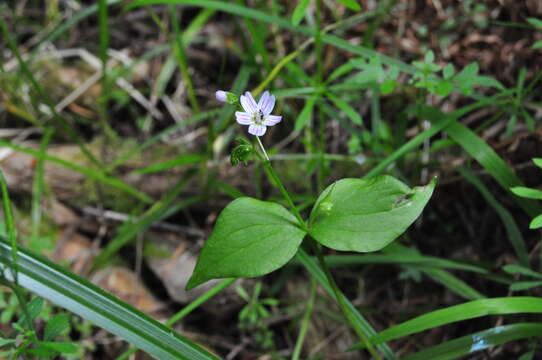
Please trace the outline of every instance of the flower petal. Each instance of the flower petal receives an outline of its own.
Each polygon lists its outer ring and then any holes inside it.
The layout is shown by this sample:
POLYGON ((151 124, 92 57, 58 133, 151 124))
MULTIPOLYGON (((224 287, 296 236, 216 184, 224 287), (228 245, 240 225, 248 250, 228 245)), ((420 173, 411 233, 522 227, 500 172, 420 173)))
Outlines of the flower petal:
POLYGON ((226 102, 227 98, 227 94, 226 92, 222 90, 218 90, 217 92, 216 90, 215 97, 216 99, 221 102, 226 102))
POLYGON ((251 115, 245 112, 237 111, 235 112, 236 120, 237 122, 242 125, 249 125, 254 123, 254 122, 251 115))
POLYGON ((275 105, 275 97, 274 95, 270 95, 268 91, 266 91, 262 96, 258 104, 259 108, 262 112, 264 116, 269 115, 273 109, 275 105))
POLYGON ((246 91, 248 92, 245 92, 245 95, 241 95, 240 100, 242 106, 244 110, 248 113, 253 113, 258 112, 258 107, 255 101, 250 92, 246 91))
POLYGON ((282 116, 272 115, 267 115, 264 119, 263 124, 267 126, 273 126, 282 121, 282 116))
POLYGON ((266 130, 266 125, 252 124, 249 127, 248 132, 253 135, 258 136, 262 136, 265 134, 266 130))

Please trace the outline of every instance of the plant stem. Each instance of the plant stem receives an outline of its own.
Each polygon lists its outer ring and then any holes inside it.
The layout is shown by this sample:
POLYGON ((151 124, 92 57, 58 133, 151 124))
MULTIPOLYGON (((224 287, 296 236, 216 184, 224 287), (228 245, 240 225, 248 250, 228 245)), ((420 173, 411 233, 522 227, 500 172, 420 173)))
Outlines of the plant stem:
POLYGON ((365 345, 367 349, 375 359, 382 360, 382 358, 370 342, 363 331, 352 317, 337 285, 326 263, 322 253, 320 245, 313 239, 311 239, 313 250, 321 267, 324 272, 326 277, 332 288, 336 300, 340 307, 348 322, 365 345))
POLYGON ((293 212, 300 225, 304 230, 308 232, 308 228, 299 211, 295 205, 289 194, 272 166, 266 151, 258 136, 256 136, 257 141, 259 144, 264 156, 263 157, 257 152, 256 152, 260 157, 268 174, 271 178, 272 182, 277 185, 281 193, 293 212))
MULTIPOLYGON (((340 307, 348 322, 365 345, 369 351, 376 360, 382 360, 382 358, 369 341, 362 329, 357 325, 356 321, 352 317, 337 285, 323 257, 319 244, 313 240, 312 244, 319 263, 328 281, 331 285, 334 295, 340 307)), ((299 211, 293 202, 289 194, 272 166, 266 151, 261 141, 257 135, 256 137, 259 145, 263 153, 263 157, 260 153, 256 152, 266 169, 271 181, 277 185, 281 193, 288 204, 291 208, 302 229, 309 233, 309 230, 299 211)))

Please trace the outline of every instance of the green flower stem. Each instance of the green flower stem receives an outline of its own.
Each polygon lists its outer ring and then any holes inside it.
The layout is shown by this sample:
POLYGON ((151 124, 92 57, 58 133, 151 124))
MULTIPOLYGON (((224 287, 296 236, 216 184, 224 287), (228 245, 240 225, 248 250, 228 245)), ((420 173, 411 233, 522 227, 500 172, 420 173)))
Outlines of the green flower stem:
POLYGON ((262 161, 267 171, 267 173, 271 178, 272 183, 276 184, 284 198, 292 210, 302 229, 308 232, 307 226, 300 213, 280 179, 272 166, 269 158, 262 143, 258 136, 255 136, 263 153, 263 156, 257 152, 256 153, 262 161))
POLYGON ((350 325, 354 330, 361 340, 365 345, 367 349, 376 360, 382 360, 382 358, 370 342, 361 328, 357 324, 355 320, 351 315, 338 287, 326 263, 321 250, 321 246, 313 239, 311 239, 311 243, 315 254, 320 265, 324 272, 326 277, 332 288, 335 298, 347 320, 350 325))
MULTIPOLYGON (((333 292, 337 302, 351 327, 352 327, 361 340, 366 346, 367 349, 376 360, 382 360, 382 358, 369 341, 361 328, 357 324, 355 320, 351 315, 338 287, 325 261, 319 244, 313 239, 310 240, 319 263, 333 290, 333 292)), ((293 202, 289 194, 272 166, 266 151, 258 136, 256 136, 259 145, 262 151, 263 155, 256 151, 257 155, 263 163, 272 182, 278 186, 281 193, 288 204, 291 208, 302 229, 309 233, 309 230, 299 211, 293 202)))

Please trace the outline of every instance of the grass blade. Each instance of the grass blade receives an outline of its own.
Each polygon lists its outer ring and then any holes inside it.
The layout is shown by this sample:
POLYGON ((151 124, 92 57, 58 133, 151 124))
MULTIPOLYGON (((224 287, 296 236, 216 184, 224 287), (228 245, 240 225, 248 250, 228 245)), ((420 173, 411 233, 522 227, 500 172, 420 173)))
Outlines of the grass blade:
MULTIPOLYGON (((508 191, 509 188, 517 186, 524 186, 521 181, 510 168, 487 143, 467 127, 456 120, 445 128, 446 133, 487 170, 504 189, 508 191)), ((542 212, 542 207, 536 202, 529 199, 517 198, 515 199, 525 212, 531 216, 537 215, 542 212)), ((427 107, 423 107, 423 117, 428 119, 433 122, 438 123, 441 119, 447 116, 438 109, 427 107)))
MULTIPOLYGON (((433 311, 417 317, 383 331, 370 339, 371 343, 376 344, 395 339, 454 322, 490 315, 498 315, 524 313, 542 313, 542 299, 534 297, 507 297, 505 298, 497 298, 477 300, 433 311)), ((362 344, 357 344, 356 348, 362 347, 362 344)))
MULTIPOLYGON (((143 232, 155 222, 162 218, 165 214, 169 214, 172 203, 179 195, 193 177, 194 173, 190 173, 174 187, 170 191, 164 195, 163 199, 157 202, 141 216, 137 222, 133 222, 129 221, 122 225, 114 239, 106 246, 94 260, 94 266, 102 265, 106 261, 118 251, 122 247, 129 243, 139 233, 143 232)), ((192 204, 201 200, 201 197, 197 196, 188 199, 180 204, 187 206, 192 204)))
MULTIPOLYGON (((311 274, 311 275, 315 277, 325 290, 333 297, 334 293, 323 271, 318 267, 317 262, 308 255, 301 247, 296 255, 295 259, 299 260, 311 274)), ((370 338, 371 336, 376 335, 376 332, 363 316, 344 295, 342 295, 352 315, 357 321, 360 328, 364 330, 366 336, 370 338)), ((396 357, 391 349, 383 342, 376 347, 386 356, 387 359, 396 359, 396 357)))
POLYGON ((440 344, 403 358, 405 360, 424 360, 428 359, 435 360, 440 360, 457 359, 458 357, 480 351, 497 345, 516 340, 533 337, 539 337, 542 333, 542 323, 518 323, 512 325, 500 326, 475 333, 440 344))
POLYGON ((509 240, 515 251, 516 255, 522 265, 529 268, 529 261, 528 254, 523 237, 511 213, 501 205, 489 190, 477 176, 470 170, 463 168, 458 168, 457 170, 463 177, 477 188, 488 203, 488 204, 492 206, 499 216, 506 229, 509 240))
MULTIPOLYGON (((18 253, 18 281, 19 285, 84 318, 139 347, 157 359, 166 360, 216 360, 217 358, 162 324, 100 289, 86 280, 39 256, 32 253, 26 249, 20 247, 18 253)), ((6 239, 2 237, 0 241, 0 268, 5 269, 12 266, 11 247, 6 239)))
POLYGON ((45 154, 42 154, 38 151, 20 146, 6 141, 0 140, 0 147, 6 147, 14 149, 14 150, 29 154, 35 157, 38 161, 42 160, 51 162, 67 168, 80 173, 91 179, 102 182, 125 192, 147 203, 152 203, 152 199, 145 194, 118 179, 110 177, 100 171, 87 168, 88 167, 80 166, 60 158, 45 154))

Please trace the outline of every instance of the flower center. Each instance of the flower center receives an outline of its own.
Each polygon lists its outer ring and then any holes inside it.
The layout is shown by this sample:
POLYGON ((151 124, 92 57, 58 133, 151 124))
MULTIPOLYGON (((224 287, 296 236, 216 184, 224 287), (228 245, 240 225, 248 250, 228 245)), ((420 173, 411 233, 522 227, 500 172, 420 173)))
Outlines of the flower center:
POLYGON ((259 111, 254 112, 252 118, 255 124, 260 125, 263 123, 263 114, 261 110, 257 110, 259 111))

